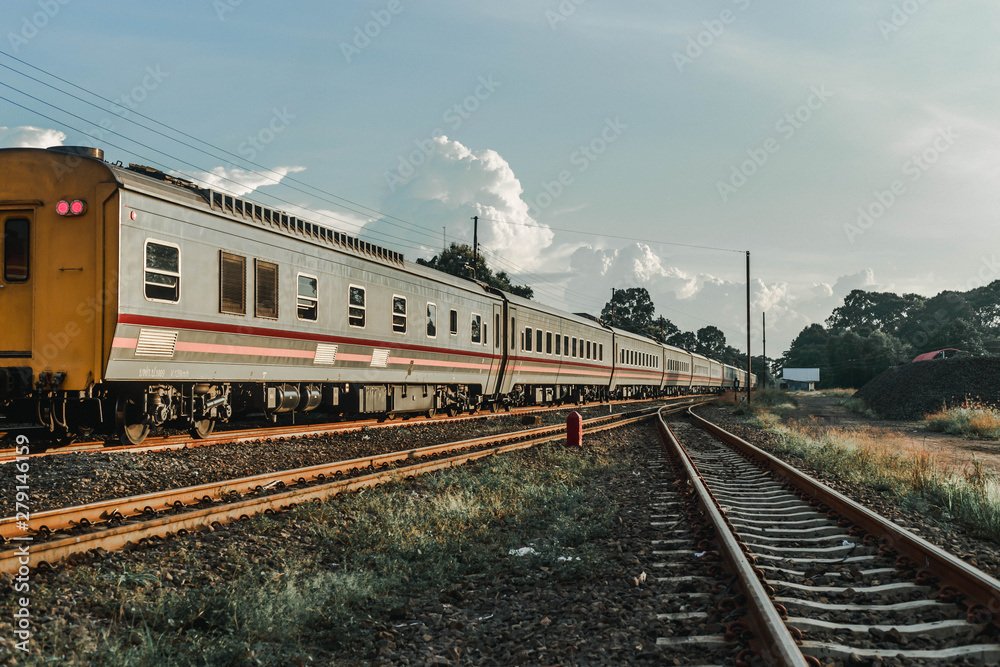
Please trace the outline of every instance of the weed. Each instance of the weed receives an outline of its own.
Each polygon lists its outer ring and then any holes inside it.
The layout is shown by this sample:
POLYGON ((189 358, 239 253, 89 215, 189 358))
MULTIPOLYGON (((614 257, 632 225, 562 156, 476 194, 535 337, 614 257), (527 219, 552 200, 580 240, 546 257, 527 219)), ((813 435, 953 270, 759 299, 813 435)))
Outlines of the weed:
POLYGON ((898 435, 866 427, 855 429, 832 428, 810 423, 783 424, 774 415, 759 415, 747 423, 767 430, 775 435, 774 453, 791 455, 801 458, 820 471, 851 484, 871 488, 894 498, 904 507, 929 509, 922 513, 956 519, 984 537, 1000 542, 1000 485, 995 475, 990 473, 975 458, 969 468, 963 471, 941 463, 930 450, 898 435))
POLYGON ((939 412, 925 416, 925 427, 931 431, 943 432, 949 434, 990 439, 1000 439, 1000 409, 979 401, 965 401, 960 406, 950 408, 944 405, 939 412))
POLYGON ((879 417, 877 413, 871 409, 863 399, 855 398, 848 396, 839 400, 838 403, 850 412, 864 416, 871 419, 878 419, 879 417))

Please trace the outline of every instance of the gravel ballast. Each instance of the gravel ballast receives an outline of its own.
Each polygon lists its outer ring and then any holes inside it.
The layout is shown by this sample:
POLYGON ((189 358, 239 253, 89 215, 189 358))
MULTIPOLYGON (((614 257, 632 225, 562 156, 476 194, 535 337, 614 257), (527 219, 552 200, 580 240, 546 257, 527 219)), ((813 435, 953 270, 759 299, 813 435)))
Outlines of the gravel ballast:
MULTIPOLYGON (((706 568, 692 553, 663 570, 652 542, 682 534, 683 526, 668 530, 651 525, 651 507, 672 475, 668 468, 649 470, 648 461, 661 455, 653 426, 648 422, 585 437, 585 450, 572 456, 596 456, 613 462, 608 468, 595 468, 591 479, 563 481, 586 495, 584 524, 521 525, 513 516, 491 521, 491 534, 510 547, 483 554, 459 554, 457 563, 479 563, 455 579, 408 583, 405 599, 386 607, 365 599, 361 616, 348 624, 361 634, 338 635, 331 620, 304 613, 316 626, 306 632, 289 619, 288 605, 270 612, 271 599, 257 602, 273 627, 266 637, 241 644, 225 633, 246 632, 244 624, 226 630, 228 611, 217 608, 223 596, 245 588, 249 578, 265 592, 288 577, 288 586, 276 586, 281 600, 293 594, 296 576, 287 571, 287 563, 306 563, 318 573, 336 574, 351 563, 351 531, 378 530, 363 514, 341 518, 343 525, 316 524, 307 508, 148 545, 31 575, 36 616, 30 665, 56 657, 62 664, 185 664, 191 660, 237 664, 518 665, 698 664, 717 659, 700 649, 661 649, 656 644, 657 637, 722 632, 721 620, 714 614, 704 622, 671 623, 656 618, 660 612, 704 611, 706 603, 678 593, 667 598, 656 577, 697 573, 706 568), (570 538, 580 530, 588 536, 578 544, 570 538)), ((406 482, 404 495, 418 503, 455 492, 432 476, 406 482)), ((522 466, 541 466, 558 478, 560 466, 537 449, 511 456, 522 466)), ((10 635, 10 597, 0 604, 0 635, 10 635)), ((13 656, 6 647, 0 650, 0 662, 13 656)), ((386 569, 408 568, 411 564, 400 561, 386 569)), ((734 647, 717 656, 719 662, 734 652, 734 647)))

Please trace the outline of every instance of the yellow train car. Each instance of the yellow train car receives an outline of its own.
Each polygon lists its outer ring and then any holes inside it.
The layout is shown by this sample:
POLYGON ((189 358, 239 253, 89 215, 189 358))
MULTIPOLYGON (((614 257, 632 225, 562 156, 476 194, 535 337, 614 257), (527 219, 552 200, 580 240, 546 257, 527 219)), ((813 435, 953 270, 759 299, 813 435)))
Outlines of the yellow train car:
POLYGON ((71 422, 102 422, 102 404, 92 392, 102 379, 116 319, 114 290, 117 261, 108 266, 107 258, 117 258, 119 195, 118 183, 103 162, 97 149, 70 149, 57 153, 32 149, 4 149, 0 158, 0 226, 3 230, 2 263, 0 281, 0 403, 7 402, 7 410, 21 419, 37 419, 54 431, 65 430, 71 422), (30 394, 51 400, 17 401, 30 394))

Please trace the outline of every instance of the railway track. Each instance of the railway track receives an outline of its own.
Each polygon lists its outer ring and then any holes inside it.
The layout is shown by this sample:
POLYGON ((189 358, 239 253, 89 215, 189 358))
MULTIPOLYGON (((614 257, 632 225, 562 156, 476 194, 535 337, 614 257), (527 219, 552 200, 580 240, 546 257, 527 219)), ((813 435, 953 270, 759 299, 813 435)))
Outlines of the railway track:
MULTIPOLYGON (((365 428, 393 428, 403 423, 412 424, 468 421, 493 417, 501 414, 523 416, 576 409, 644 403, 648 403, 651 399, 631 399, 604 403, 590 403, 577 406, 562 406, 515 408, 508 412, 479 412, 451 417, 443 414, 432 417, 416 416, 412 418, 374 419, 359 421, 325 423, 305 425, 277 426, 219 431, 205 438, 194 438, 188 435, 177 435, 150 437, 141 445, 111 444, 100 441, 79 442, 66 445, 46 445, 44 450, 31 452, 29 458, 36 458, 80 452, 103 453, 137 453, 161 451, 254 441, 265 439, 285 439, 298 437, 317 436, 356 431, 365 428)), ((25 435, 35 448, 41 443, 40 436, 49 436, 43 427, 28 427, 19 429, 0 432, 0 443, 4 438, 25 435)), ((14 448, 0 448, 0 464, 8 463, 18 458, 14 448)), ((694 400, 695 396, 681 396, 666 400, 677 401, 694 400)))
MULTIPOLYGON (((687 644, 703 643, 707 649, 728 641, 747 643, 738 662, 781 665, 860 664, 899 658, 930 664, 997 664, 1000 659, 997 618, 1000 607, 1000 582, 688 410, 691 422, 659 419, 658 427, 668 456, 687 482, 679 500, 696 503, 704 514, 703 537, 709 536, 713 546, 704 549, 716 568, 723 565, 740 591, 739 603, 746 613, 741 621, 727 629, 726 635, 685 637, 687 644)), ((664 638, 662 646, 678 640, 664 638)))
MULTIPOLYGON (((30 545, 31 565, 50 564, 94 550, 110 551, 124 546, 227 522, 260 513, 278 511, 307 501, 323 499, 402 478, 460 465, 484 457, 534 446, 563 438, 567 427, 559 425, 408 450, 317 466, 285 471, 48 511, 32 515, 27 523, 15 517, 0 518, 0 538, 8 548, 0 553, 0 572, 15 572, 23 563, 21 546, 30 545)), ((616 427, 655 416, 658 407, 628 413, 619 413, 584 421, 585 433, 616 427)), ((663 409, 680 411, 688 407, 687 403, 663 409)))

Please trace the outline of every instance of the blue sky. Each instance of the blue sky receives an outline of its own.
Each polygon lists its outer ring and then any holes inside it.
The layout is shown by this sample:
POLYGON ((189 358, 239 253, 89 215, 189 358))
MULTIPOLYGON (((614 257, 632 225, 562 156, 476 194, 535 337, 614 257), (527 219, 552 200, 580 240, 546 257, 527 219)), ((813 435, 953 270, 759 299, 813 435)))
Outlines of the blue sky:
POLYGON ((646 286, 661 313, 688 331, 715 323, 737 347, 745 347, 743 255, 661 243, 752 251, 755 345, 759 351, 759 313, 767 311, 769 354, 778 355, 803 325, 825 319, 853 287, 936 294, 998 279, 1000 128, 997 123, 1000 7, 990 2, 927 0, 814 3, 741 0, 600 3, 595 0, 483 3, 390 1, 265 3, 258 0, 206 0, 159 3, 14 0, 0 6, 4 52, 211 144, 208 155, 127 122, 119 109, 0 55, 0 62, 95 102, 97 109, 0 67, 0 94, 28 109, 0 100, 0 146, 94 143, 73 127, 97 133, 109 159, 158 165, 376 240, 415 258, 439 250, 442 240, 471 242, 471 215, 481 216, 480 238, 490 263, 536 288, 536 299, 575 311, 599 312, 614 287, 646 286))

